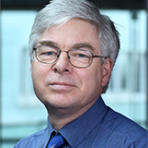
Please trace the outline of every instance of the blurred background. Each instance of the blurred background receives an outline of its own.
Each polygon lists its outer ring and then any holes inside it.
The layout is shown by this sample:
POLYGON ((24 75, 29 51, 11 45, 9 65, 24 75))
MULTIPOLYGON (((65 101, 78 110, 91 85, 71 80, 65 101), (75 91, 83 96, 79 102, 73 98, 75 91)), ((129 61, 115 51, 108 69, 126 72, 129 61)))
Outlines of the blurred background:
MULTIPOLYGON (((49 3, 49 0, 1 0, 1 10, 0 14, 1 20, 0 27, 1 25, 0 44, 0 129, 0 148, 12 148, 15 144, 19 140, 42 129, 46 126, 47 114, 43 106, 38 100, 34 94, 32 86, 30 67, 30 60, 28 50, 28 41, 31 28, 38 11, 47 4, 49 3)), ((120 33, 121 49, 115 66, 107 93, 103 95, 104 101, 115 110, 130 118, 142 126, 147 129, 147 124, 148 90, 147 86, 148 82, 147 65, 148 48, 147 37, 147 2, 146 0, 126 0, 122 1, 116 0, 92 0, 93 3, 97 4, 102 13, 107 15, 114 21, 117 28, 120 33)))

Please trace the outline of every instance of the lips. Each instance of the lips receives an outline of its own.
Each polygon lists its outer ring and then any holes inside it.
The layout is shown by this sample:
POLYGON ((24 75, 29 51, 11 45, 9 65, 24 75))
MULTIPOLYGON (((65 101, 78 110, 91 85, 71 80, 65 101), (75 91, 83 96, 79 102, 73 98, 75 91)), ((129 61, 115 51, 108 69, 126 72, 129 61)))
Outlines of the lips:
POLYGON ((50 83, 50 87, 55 90, 65 90, 63 91, 68 90, 69 90, 73 88, 74 86, 75 88, 75 85, 67 83, 63 82, 65 83, 53 82, 55 83, 50 83))

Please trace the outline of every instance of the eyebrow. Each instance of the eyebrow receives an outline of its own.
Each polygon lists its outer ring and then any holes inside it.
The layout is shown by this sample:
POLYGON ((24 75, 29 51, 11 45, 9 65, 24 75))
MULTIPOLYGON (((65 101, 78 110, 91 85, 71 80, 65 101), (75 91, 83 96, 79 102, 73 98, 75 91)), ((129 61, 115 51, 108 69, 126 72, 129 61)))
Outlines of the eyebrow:
MULTIPOLYGON (((77 43, 72 46, 72 48, 80 49, 81 48, 87 48, 93 51, 96 49, 90 44, 88 43, 83 42, 85 43, 77 43)), ((41 41, 37 44, 40 45, 52 46, 58 48, 58 44, 56 42, 48 40, 43 40, 45 41, 41 41)))
POLYGON ((58 48, 58 47, 57 43, 52 41, 46 40, 42 41, 41 41, 37 44, 40 45, 52 46, 58 48))
POLYGON ((71 47, 74 48, 78 49, 81 48, 87 48, 93 51, 94 50, 96 49, 91 45, 88 43, 78 43, 73 46, 71 47))

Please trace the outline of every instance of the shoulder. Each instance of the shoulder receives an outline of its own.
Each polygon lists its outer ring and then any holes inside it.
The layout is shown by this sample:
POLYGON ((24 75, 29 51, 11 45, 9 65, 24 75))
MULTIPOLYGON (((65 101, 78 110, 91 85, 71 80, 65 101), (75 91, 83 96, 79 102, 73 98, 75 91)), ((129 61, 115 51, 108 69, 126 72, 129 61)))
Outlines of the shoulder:
POLYGON ((123 133, 128 133, 132 131, 135 133, 135 132, 142 135, 147 133, 147 131, 142 127, 130 119, 121 114, 116 112, 111 109, 109 109, 109 111, 106 117, 106 120, 103 120, 106 122, 105 125, 110 127, 111 130, 120 131, 118 132, 125 134, 123 133), (111 126, 112 125, 114 126, 111 126))
POLYGON ((77 147, 79 148, 83 148, 81 147, 88 148, 88 147, 95 148, 120 148, 146 148, 148 143, 147 142, 147 131, 136 123, 124 116, 116 112, 109 108, 108 109, 108 110, 104 116, 103 116, 102 120, 98 120, 100 117, 99 113, 95 118, 92 118, 91 122, 96 122, 95 127, 92 123, 92 125, 89 125, 93 127, 86 132, 85 136, 85 138, 83 133, 83 140, 79 146, 77 147), (96 121, 97 119, 97 123, 96 121))
POLYGON ((103 125, 102 123, 103 128, 105 128, 107 132, 111 134, 113 138, 117 140, 119 139, 124 141, 124 145, 128 146, 133 145, 134 145, 133 147, 141 148, 147 145, 148 135, 148 134, 147 130, 142 127, 133 121, 126 117, 116 112, 111 109, 109 109, 109 111, 105 118, 103 125))
POLYGON ((20 140, 14 147, 15 148, 25 148, 23 147, 28 148, 37 148, 42 139, 43 136, 46 130, 46 128, 42 130, 27 137, 20 140))

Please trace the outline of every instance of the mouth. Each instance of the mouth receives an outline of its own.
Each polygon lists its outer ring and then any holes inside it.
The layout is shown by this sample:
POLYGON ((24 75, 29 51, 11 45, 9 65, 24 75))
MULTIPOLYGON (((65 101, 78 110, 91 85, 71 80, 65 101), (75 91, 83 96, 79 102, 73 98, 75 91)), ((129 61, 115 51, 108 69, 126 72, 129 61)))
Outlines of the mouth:
POLYGON ((51 83, 50 86, 53 90, 58 90, 67 91, 75 87, 76 86, 71 84, 65 83, 53 82, 55 83, 51 83))

